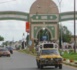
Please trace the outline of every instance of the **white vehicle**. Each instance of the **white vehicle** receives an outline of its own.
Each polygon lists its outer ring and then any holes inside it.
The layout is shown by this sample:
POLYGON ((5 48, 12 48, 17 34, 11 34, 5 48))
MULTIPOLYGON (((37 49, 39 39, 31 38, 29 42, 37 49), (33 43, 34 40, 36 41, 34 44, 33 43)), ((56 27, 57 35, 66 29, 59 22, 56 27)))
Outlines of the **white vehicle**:
POLYGON ((46 42, 44 43, 40 43, 37 47, 38 51, 42 50, 40 49, 49 48, 53 48, 58 49, 59 47, 57 43, 50 42, 46 42))
POLYGON ((58 49, 58 44, 56 43, 44 43, 42 46, 42 48, 54 48, 58 49))

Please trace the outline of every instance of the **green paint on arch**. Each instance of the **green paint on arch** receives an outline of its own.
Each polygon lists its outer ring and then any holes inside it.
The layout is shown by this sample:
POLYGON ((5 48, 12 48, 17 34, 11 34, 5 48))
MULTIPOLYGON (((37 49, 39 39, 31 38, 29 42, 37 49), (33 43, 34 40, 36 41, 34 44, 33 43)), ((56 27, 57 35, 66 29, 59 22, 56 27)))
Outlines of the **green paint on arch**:
POLYGON ((53 26, 47 26, 47 27, 51 32, 52 35, 50 36, 53 38, 55 38, 55 27, 53 26))
POLYGON ((37 15, 35 14, 30 17, 30 18, 34 20, 54 20, 58 18, 55 14, 53 15, 44 15, 46 14, 42 15, 44 14, 40 15, 39 14, 37 15), (46 18, 41 18, 44 17, 46 18))
POLYGON ((37 26, 35 26, 34 29, 34 37, 37 38, 37 32, 43 27, 37 26))

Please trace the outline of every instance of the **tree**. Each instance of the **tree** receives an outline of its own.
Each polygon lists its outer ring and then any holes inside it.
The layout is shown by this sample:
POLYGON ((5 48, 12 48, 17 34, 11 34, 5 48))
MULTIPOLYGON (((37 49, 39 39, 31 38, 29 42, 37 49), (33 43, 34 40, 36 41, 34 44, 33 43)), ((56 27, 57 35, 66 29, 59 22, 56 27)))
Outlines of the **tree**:
POLYGON ((4 39, 1 35, 0 37, 0 41, 4 41, 4 39))
POLYGON ((72 33, 70 32, 66 26, 63 26, 59 25, 59 44, 61 47, 61 41, 64 42, 68 42, 68 44, 71 40, 71 37, 72 33))
POLYGON ((6 41, 1 44, 7 46, 9 42, 7 41, 6 41))
POLYGON ((66 26, 63 26, 63 42, 70 42, 71 41, 71 37, 72 33, 70 32, 66 26))

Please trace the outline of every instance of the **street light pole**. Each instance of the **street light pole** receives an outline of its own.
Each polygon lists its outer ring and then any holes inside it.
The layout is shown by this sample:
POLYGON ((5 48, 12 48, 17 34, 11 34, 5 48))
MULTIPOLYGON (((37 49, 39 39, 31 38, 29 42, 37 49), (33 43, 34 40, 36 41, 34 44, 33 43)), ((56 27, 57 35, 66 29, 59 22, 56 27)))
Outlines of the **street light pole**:
POLYGON ((76 20, 75 15, 76 11, 75 13, 76 7, 75 9, 76 5, 75 2, 76 4, 76 0, 74 0, 74 52, 76 52, 76 23, 75 18, 76 20))
MULTIPOLYGON (((60 22, 61 29, 60 36, 60 43, 61 41, 60 47, 63 48, 62 43, 63 43, 63 39, 62 36, 63 38, 62 33, 62 23, 60 22)), ((59 6, 59 11, 61 14, 61 6, 62 0, 58 0, 59 6)), ((59 17, 60 19, 60 15, 59 13, 59 17)))

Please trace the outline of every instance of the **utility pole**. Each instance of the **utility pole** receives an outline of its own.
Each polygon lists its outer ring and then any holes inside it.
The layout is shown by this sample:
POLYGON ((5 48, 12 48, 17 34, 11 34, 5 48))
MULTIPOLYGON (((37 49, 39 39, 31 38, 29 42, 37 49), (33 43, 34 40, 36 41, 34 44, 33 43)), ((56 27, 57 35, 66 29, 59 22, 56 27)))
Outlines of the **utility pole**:
MULTIPOLYGON (((64 49, 63 48, 62 44, 63 42, 62 30, 63 28, 62 27, 62 23, 60 21, 60 26, 61 30, 60 35, 60 42, 59 40, 60 44, 60 48, 64 49)), ((61 14, 61 6, 62 0, 58 0, 59 6, 59 11, 61 14)), ((59 14, 59 18, 60 20, 60 16, 59 14)))
POLYGON ((74 54, 76 51, 76 19, 75 21, 76 18, 75 13, 76 15, 75 9, 76 11, 76 0, 74 0, 74 54))

